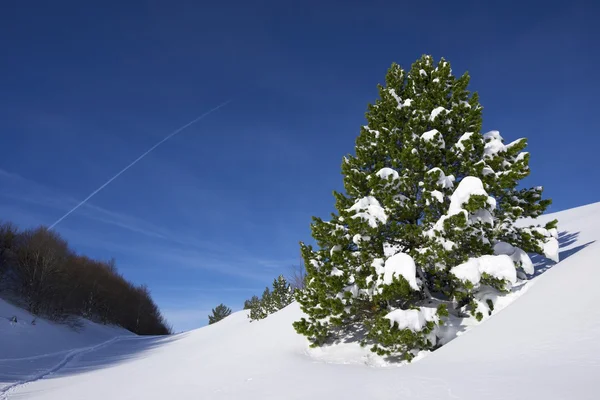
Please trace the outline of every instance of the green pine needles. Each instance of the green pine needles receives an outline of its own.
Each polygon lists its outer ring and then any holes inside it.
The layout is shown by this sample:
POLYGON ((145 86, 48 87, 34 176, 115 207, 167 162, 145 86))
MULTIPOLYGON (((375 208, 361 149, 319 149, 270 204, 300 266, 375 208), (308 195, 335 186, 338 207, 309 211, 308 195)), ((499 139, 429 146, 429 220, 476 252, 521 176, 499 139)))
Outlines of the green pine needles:
POLYGON ((254 296, 245 302, 245 308, 250 310, 248 317, 253 321, 263 319, 269 315, 289 305, 294 299, 294 290, 284 277, 282 274, 273 280, 272 291, 267 286, 261 298, 254 296))
POLYGON ((507 144, 497 131, 481 134, 482 110, 477 94, 468 92, 469 75, 453 76, 450 64, 443 59, 436 63, 431 56, 422 56, 407 72, 394 63, 388 71, 384 86, 379 86, 379 98, 366 112, 367 125, 362 127, 356 141, 355 154, 346 156, 342 164, 345 193, 334 193, 337 212, 327 221, 314 217, 311 231, 317 247, 300 243, 307 273, 306 288, 295 295, 307 317, 293 324, 315 347, 349 336, 358 337, 376 353, 410 360, 421 350, 434 349, 444 343, 440 327, 450 314, 461 316, 469 314, 479 319, 492 313, 495 300, 521 279, 534 272, 528 253, 537 253, 558 261, 556 221, 544 227, 516 225, 517 219, 540 216, 551 202, 541 198, 542 187, 521 188, 518 183, 529 174, 529 154, 523 151, 527 140, 519 139, 507 144))
POLYGON ((212 310, 212 314, 208 316, 209 324, 213 324, 225 318, 231 314, 232 310, 228 307, 222 303, 212 310))

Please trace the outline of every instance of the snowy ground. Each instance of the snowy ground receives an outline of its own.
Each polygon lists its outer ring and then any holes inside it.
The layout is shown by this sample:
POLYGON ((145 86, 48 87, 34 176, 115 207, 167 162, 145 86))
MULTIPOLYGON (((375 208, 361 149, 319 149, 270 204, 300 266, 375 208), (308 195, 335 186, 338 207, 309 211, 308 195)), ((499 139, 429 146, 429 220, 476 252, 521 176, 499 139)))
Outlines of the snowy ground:
POLYGON ((24 310, 0 299, 0 399, 11 388, 25 381, 38 379, 68 362, 78 353, 95 349, 100 345, 124 338, 136 337, 130 332, 121 328, 98 324, 85 320, 80 320, 81 325, 75 330, 63 325, 53 323, 40 318, 36 318, 24 310), (15 323, 12 318, 17 318, 15 323))
POLYGON ((249 323, 244 312, 236 313, 215 325, 167 338, 123 336, 113 331, 102 335, 85 332, 77 335, 95 337, 87 343, 73 342, 74 351, 25 360, 15 358, 50 352, 65 348, 66 342, 57 335, 49 339, 5 335, 6 324, 0 321, 0 376, 5 383, 12 379, 7 390, 0 390, 0 399, 305 399, 355 398, 360 399, 598 399, 596 384, 600 374, 600 293, 597 289, 600 273, 597 261, 600 255, 600 203, 545 216, 543 220, 558 217, 561 234, 561 262, 551 268, 538 265, 537 277, 514 296, 521 295, 516 301, 480 325, 467 331, 442 348, 407 366, 391 367, 382 360, 350 344, 309 351, 303 338, 294 332, 291 323, 302 315, 295 303, 262 321, 249 323))

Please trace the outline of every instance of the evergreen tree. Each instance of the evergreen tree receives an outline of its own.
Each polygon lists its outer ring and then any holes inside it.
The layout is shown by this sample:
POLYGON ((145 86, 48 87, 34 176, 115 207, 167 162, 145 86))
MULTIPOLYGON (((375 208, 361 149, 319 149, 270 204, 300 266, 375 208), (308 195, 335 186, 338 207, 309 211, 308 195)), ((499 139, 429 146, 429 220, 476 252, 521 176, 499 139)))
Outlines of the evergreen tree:
POLYGON ((212 315, 208 316, 209 321, 209 325, 217 322, 225 318, 231 314, 232 310, 228 307, 221 303, 216 308, 212 309, 212 315))
POLYGON ((269 315, 285 307, 294 301, 294 291, 291 286, 281 274, 280 276, 273 281, 273 288, 272 292, 267 286, 260 300, 255 296, 250 300, 245 302, 249 305, 250 312, 248 316, 252 320, 257 320, 265 318, 269 315))
POLYGON ((262 319, 267 317, 270 313, 274 312, 271 306, 271 292, 267 286, 259 302, 253 303, 248 317, 253 321, 262 319))
POLYGON ((439 326, 449 311, 461 316, 466 310, 479 319, 492 312, 495 299, 510 288, 518 278, 534 272, 528 253, 538 253, 557 260, 556 220, 544 227, 514 225, 517 218, 540 216, 551 202, 541 198, 542 187, 518 188, 519 181, 529 174, 529 153, 523 152, 527 141, 522 138, 506 145, 497 131, 481 134, 482 110, 477 94, 468 92, 469 75, 454 77, 449 62, 441 59, 436 65, 431 56, 422 56, 407 73, 398 64, 392 64, 374 105, 369 105, 366 117, 368 125, 362 127, 356 142, 355 154, 345 157, 342 165, 345 193, 334 193, 337 211, 328 222, 314 216, 311 228, 318 248, 301 243, 301 249, 307 272, 306 289, 297 293, 297 300, 308 317, 294 323, 294 327, 315 346, 360 331, 365 339, 361 343, 381 355, 398 355, 409 360, 421 349, 432 349, 442 344, 437 334, 439 326))
POLYGON ((243 309, 246 310, 251 310, 254 306, 260 302, 260 300, 257 296, 253 295, 251 299, 245 301, 243 309))
POLYGON ((285 307, 291 303, 294 299, 294 292, 291 286, 284 277, 283 275, 279 275, 273 282, 273 289, 271 295, 271 308, 277 311, 285 307))

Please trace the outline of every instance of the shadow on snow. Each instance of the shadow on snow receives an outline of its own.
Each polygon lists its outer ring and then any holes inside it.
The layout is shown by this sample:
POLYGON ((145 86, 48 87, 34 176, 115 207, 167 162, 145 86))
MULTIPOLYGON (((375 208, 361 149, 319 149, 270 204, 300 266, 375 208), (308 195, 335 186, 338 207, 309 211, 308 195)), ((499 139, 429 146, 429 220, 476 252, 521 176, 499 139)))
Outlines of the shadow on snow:
MULTIPOLYGON (((571 232, 563 231, 558 234, 559 250, 559 261, 563 261, 595 242, 593 241, 573 247, 570 247, 578 242, 579 232, 571 232)), ((339 333, 336 337, 324 345, 327 346, 343 343, 358 343, 366 339, 366 329, 363 325, 357 324, 353 329, 343 334, 339 333)), ((534 273, 528 276, 528 280, 538 277, 556 265, 557 263, 541 255, 535 254, 529 254, 534 266, 534 273)), ((462 323, 462 318, 452 316, 447 322, 447 326, 442 329, 453 331, 452 335, 456 336, 467 330, 467 326, 462 323)), ((389 362, 398 362, 402 359, 392 356, 385 356, 385 360, 389 362)), ((527 286, 527 284, 517 286, 512 289, 513 292, 519 292, 527 286)), ((372 341, 366 340, 366 347, 370 347, 374 344, 372 341)))
POLYGON ((97 348, 74 349, 69 351, 20 359, 8 359, 0 360, 0 399, 5 392, 24 384, 33 382, 43 379, 49 379, 88 372, 125 363, 129 361, 149 357, 153 350, 165 345, 182 339, 187 333, 168 336, 138 336, 126 337, 104 345, 100 344, 97 348))
MULTIPOLYGON (((558 234, 559 250, 559 262, 563 261, 582 250, 596 241, 593 241, 573 247, 569 247, 578 242, 579 232, 571 232, 563 231, 558 234)), ((529 277, 532 278, 538 277, 553 267, 556 263, 548 259, 541 255, 535 254, 530 254, 530 257, 534 265, 535 272, 529 277)))
MULTIPOLYGON (((136 359, 148 358, 153 350, 165 345, 179 340, 186 336, 186 333, 169 336, 157 336, 145 337, 141 336, 127 337, 90 351, 83 350, 79 352, 74 351, 45 356, 40 356, 34 359, 0 360, 0 394, 5 391, 1 388, 17 387, 24 383, 88 372, 124 363, 136 359)), ((568 232, 564 231, 559 234, 560 261, 565 260, 595 242, 594 241, 572 247, 578 240, 579 232, 568 232)), ((540 255, 530 255, 536 271, 529 278, 536 278, 557 264, 540 255)), ((357 326, 355 331, 336 339, 334 343, 360 342, 364 338, 366 332, 357 326)))

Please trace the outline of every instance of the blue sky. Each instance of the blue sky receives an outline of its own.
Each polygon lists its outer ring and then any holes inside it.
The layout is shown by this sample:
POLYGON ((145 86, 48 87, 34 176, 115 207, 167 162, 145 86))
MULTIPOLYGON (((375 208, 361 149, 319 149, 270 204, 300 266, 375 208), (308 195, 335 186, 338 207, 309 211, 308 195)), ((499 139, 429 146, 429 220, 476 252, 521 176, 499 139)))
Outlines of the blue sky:
POLYGON ((147 283, 159 305, 178 331, 204 325, 209 310, 222 301, 238 310, 246 298, 259 293, 277 275, 299 261, 298 240, 308 240, 311 215, 327 217, 333 207, 332 189, 341 189, 341 156, 351 152, 368 103, 376 100, 376 87, 393 61, 407 67, 424 53, 449 59, 456 74, 471 72, 471 89, 479 92, 484 109, 484 129, 498 129, 508 141, 528 136, 532 173, 527 183, 544 186, 556 211, 600 200, 600 189, 593 183, 600 170, 595 158, 600 141, 597 131, 597 102, 600 28, 594 19, 600 8, 591 1, 500 2, 260 1, 101 2, 94 5, 84 2, 15 1, 4 4, 0 16, 0 219, 12 220, 22 227, 50 224, 166 134, 229 98, 235 101, 167 142, 120 177, 56 228, 78 251, 100 258, 116 257, 120 271, 135 283, 147 283))

